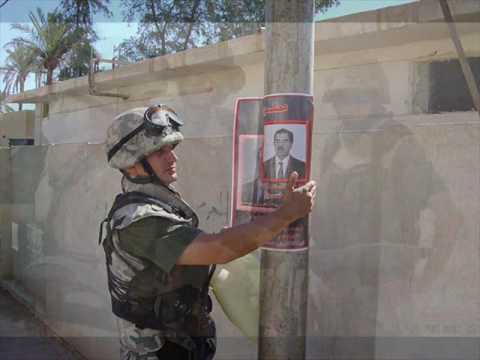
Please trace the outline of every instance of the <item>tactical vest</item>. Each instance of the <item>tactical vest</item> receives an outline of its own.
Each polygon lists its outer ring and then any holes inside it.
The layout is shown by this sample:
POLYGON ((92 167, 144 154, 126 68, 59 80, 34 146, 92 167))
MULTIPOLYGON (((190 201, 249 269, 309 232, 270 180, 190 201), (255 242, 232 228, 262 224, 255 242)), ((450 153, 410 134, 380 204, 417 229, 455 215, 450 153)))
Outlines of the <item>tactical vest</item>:
POLYGON ((194 227, 198 227, 198 218, 191 208, 179 198, 168 198, 168 203, 140 192, 127 192, 117 196, 107 217, 100 226, 99 243, 102 243, 104 223, 108 232, 103 240, 103 247, 105 251, 108 279, 108 288, 111 296, 112 310, 115 315, 135 324, 139 328, 159 329, 164 338, 195 352, 198 345, 198 339, 215 344, 215 326, 209 314, 213 308, 208 292, 209 283, 215 269, 213 265, 209 272, 209 266, 176 266, 168 273, 146 259, 137 257, 121 249, 119 245, 119 232, 135 222, 148 217, 164 218, 179 224, 187 224, 194 227))

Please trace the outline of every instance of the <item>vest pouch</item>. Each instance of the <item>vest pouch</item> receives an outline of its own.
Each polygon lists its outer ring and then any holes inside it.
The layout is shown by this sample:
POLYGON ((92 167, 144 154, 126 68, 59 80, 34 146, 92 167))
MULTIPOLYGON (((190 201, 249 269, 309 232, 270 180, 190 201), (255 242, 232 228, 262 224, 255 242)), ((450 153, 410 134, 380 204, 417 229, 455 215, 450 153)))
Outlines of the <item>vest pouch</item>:
POLYGON ((194 304, 198 302, 199 300, 200 291, 192 286, 190 284, 179 289, 159 295, 156 300, 154 308, 155 314, 165 325, 182 324, 191 316, 193 310, 194 304))
POLYGON ((112 303, 112 312, 117 316, 123 319, 131 322, 135 324, 139 325, 139 328, 143 328, 147 327, 144 321, 149 318, 148 314, 143 313, 138 311, 138 306, 132 304, 128 302, 124 302, 113 300, 112 303))
POLYGON ((193 360, 212 360, 216 352, 216 339, 214 338, 198 337, 193 339, 196 345, 196 348, 189 358, 193 360))
POLYGON ((212 300, 210 296, 210 295, 207 294, 205 301, 203 305, 204 311, 208 314, 212 312, 213 306, 212 300))

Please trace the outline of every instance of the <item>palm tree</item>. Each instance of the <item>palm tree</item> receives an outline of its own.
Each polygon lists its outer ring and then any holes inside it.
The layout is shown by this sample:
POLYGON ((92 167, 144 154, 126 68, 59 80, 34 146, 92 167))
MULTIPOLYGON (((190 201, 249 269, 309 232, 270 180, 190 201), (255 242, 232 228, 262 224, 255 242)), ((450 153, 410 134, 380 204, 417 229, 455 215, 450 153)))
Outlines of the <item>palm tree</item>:
POLYGON ((92 28, 93 19, 93 15, 99 12, 103 13, 104 15, 108 17, 112 16, 112 14, 108 7, 110 0, 61 0, 60 6, 66 17, 75 23, 78 28, 79 26, 92 28))
MULTIPOLYGON (((24 92, 25 82, 29 74, 35 70, 37 66, 35 62, 35 57, 31 49, 18 46, 16 46, 12 49, 7 49, 7 53, 6 64, 3 70, 5 72, 3 78, 5 85, 4 92, 7 94, 22 92, 24 92)), ((22 110, 22 104, 19 105, 19 110, 22 110)))
POLYGON ((6 92, 0 91, 0 113, 13 112, 14 110, 13 108, 8 105, 4 102, 7 95, 6 92))
POLYGON ((72 23, 63 21, 62 15, 55 13, 50 13, 45 16, 41 9, 37 7, 37 13, 30 12, 29 17, 33 26, 21 24, 15 24, 11 27, 24 33, 28 36, 26 37, 17 37, 6 45, 19 45, 31 50, 40 63, 47 70, 47 86, 53 83, 53 74, 66 54, 71 51, 73 47, 83 42, 85 32, 75 30, 72 23))
POLYGON ((58 76, 59 81, 82 76, 88 74, 91 54, 96 52, 92 44, 99 39, 93 25, 93 16, 99 12, 110 18, 112 14, 108 7, 110 0, 61 0, 60 4, 56 11, 62 14, 65 21, 73 24, 75 31, 83 31, 85 35, 83 43, 73 49, 62 63, 58 76))

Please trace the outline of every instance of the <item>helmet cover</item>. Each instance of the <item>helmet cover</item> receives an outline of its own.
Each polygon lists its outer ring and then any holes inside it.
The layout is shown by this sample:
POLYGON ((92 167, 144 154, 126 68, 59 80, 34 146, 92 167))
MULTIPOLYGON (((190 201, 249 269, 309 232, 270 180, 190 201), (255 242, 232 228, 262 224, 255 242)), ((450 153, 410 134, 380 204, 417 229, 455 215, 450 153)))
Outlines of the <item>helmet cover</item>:
MULTIPOLYGON (((179 143, 183 140, 183 136, 180 131, 171 126, 166 126, 158 136, 147 135, 145 130, 140 131, 119 148, 111 157, 108 162, 111 167, 117 169, 127 169, 154 152, 159 150, 166 145, 175 145, 179 143)), ((106 150, 107 154, 121 141, 144 123, 144 117, 145 111, 149 108, 143 107, 128 110, 116 116, 107 131, 106 146, 106 150)))

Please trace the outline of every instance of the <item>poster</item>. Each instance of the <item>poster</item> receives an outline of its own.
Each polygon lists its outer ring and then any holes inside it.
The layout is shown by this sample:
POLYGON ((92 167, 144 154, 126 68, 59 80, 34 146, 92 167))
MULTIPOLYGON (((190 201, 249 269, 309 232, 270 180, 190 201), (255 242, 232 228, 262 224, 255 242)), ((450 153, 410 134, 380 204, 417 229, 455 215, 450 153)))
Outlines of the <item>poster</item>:
MULTIPOLYGON (((235 109, 233 141, 232 202, 232 225, 249 222, 256 217, 273 211, 281 205, 289 175, 295 170, 299 175, 297 186, 303 185, 310 179, 312 126, 313 122, 313 96, 304 94, 276 94, 263 97, 237 99, 235 109)), ((275 250, 298 250, 308 248, 308 239, 307 218, 292 223, 289 228, 263 247, 275 250)))

